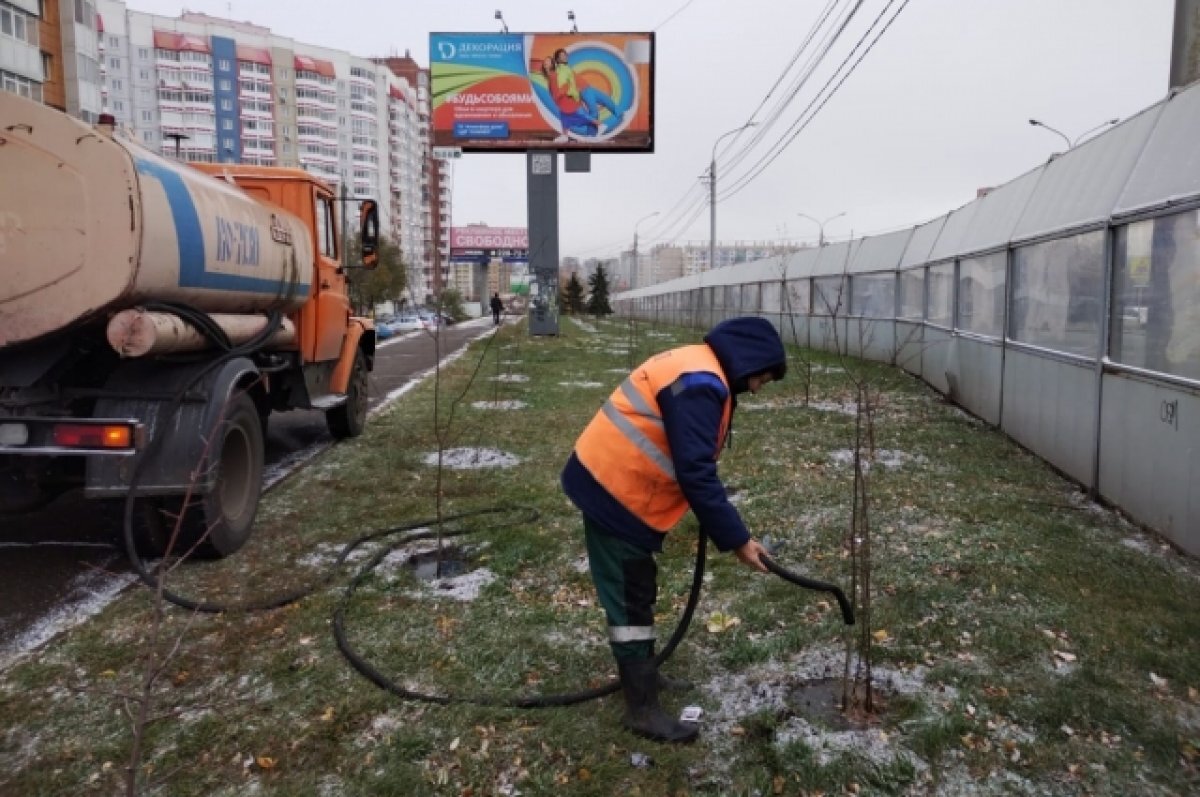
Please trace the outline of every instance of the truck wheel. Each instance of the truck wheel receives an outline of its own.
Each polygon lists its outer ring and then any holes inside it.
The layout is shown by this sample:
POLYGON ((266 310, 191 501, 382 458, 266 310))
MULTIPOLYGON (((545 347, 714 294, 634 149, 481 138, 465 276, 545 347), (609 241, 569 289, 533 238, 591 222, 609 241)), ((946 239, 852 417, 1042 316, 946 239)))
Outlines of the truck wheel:
POLYGON ((346 402, 326 412, 327 425, 332 435, 338 439, 357 437, 364 431, 369 401, 369 377, 362 350, 357 350, 355 356, 347 389, 346 402))
MULTIPOLYGON (((206 495, 193 497, 183 516, 179 539, 171 552, 175 555, 183 555, 195 546, 194 556, 216 559, 230 555, 242 547, 250 537, 261 492, 264 461, 264 446, 262 425, 256 405, 249 395, 240 392, 230 401, 228 414, 210 453, 210 462, 215 463, 216 477, 212 490, 206 495)), ((181 497, 161 501, 158 516, 160 539, 169 539, 182 503, 181 497)))

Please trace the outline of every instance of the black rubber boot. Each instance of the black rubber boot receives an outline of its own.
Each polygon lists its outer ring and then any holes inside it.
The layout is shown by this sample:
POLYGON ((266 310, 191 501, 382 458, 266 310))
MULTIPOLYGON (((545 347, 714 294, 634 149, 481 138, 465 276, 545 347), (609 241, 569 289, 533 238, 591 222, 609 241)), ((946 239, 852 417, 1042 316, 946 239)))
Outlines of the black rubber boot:
POLYGON ((661 693, 666 691, 678 693, 687 692, 694 689, 694 684, 687 680, 669 676, 658 670, 656 678, 658 688, 661 693))
POLYGON ((626 704, 626 712, 622 721, 625 726, 639 736, 658 741, 674 743, 690 743, 696 739, 699 731, 697 724, 679 722, 663 710, 658 701, 658 673, 651 659, 618 660, 621 683, 626 704))

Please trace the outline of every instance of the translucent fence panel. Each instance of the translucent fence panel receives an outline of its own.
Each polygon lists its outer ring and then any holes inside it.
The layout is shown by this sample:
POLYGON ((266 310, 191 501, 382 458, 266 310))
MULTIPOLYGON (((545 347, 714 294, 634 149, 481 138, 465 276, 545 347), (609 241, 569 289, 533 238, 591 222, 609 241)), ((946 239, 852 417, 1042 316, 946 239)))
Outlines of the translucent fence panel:
POLYGON ((811 314, 811 282, 807 279, 788 281, 786 288, 784 312, 805 315, 811 314))
POLYGON ((1200 211, 1191 211, 1139 222, 1119 228, 1116 237, 1111 332, 1111 356, 1116 362, 1200 381, 1200 211))
POLYGON ((782 297, 783 299, 783 286, 781 281, 773 281, 762 284, 761 301, 761 308, 763 312, 772 313, 777 313, 782 312, 783 308, 782 297))
POLYGON ((957 316, 957 327, 962 330, 991 337, 1002 337, 1004 328, 1006 253, 1000 252, 982 257, 963 259, 959 264, 957 316))
POLYGON ((954 264, 951 262, 929 267, 927 276, 928 284, 928 304, 927 323, 949 328, 953 325, 954 264))
POLYGON ((924 302, 925 271, 922 267, 901 272, 900 283, 899 318, 911 320, 921 320, 924 316, 924 302))
POLYGON ((895 287, 896 281, 894 273, 854 275, 851 279, 851 294, 850 311, 852 315, 878 319, 891 319, 895 317, 895 287))
POLYGON ((1104 263, 1104 232, 1095 231, 1015 249, 1010 330, 1010 336, 1015 340, 1063 352, 1094 357, 1097 353, 1103 298, 1104 263))
POLYGON ((742 291, 740 306, 742 313, 747 314, 757 313, 760 308, 760 283, 751 283, 743 286, 742 291))
POLYGON ((814 279, 813 300, 813 315, 824 316, 843 316, 847 314, 849 302, 846 287, 846 279, 842 275, 833 277, 822 277, 814 279))
POLYGON ((742 285, 728 285, 724 287, 724 293, 723 308, 734 313, 740 311, 742 285))

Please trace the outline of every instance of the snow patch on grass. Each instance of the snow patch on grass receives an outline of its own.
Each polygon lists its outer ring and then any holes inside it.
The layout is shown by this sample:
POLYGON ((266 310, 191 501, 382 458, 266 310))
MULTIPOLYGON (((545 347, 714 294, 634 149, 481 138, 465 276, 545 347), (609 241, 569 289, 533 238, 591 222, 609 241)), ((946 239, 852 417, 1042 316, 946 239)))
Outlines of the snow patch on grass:
MULTIPOLYGON (((442 465, 453 470, 465 470, 499 468, 510 468, 520 464, 520 459, 512 454, 492 448, 480 448, 465 447, 444 450, 442 454, 442 465)), ((428 452, 423 459, 424 464, 431 466, 438 466, 438 452, 428 452)))
POLYGON ((592 334, 596 334, 598 331, 596 327, 589 323, 583 321, 573 317, 570 320, 583 331, 592 334))
POLYGON ((447 597, 462 602, 468 602, 476 600, 485 587, 497 580, 496 574, 488 568, 482 568, 462 575, 430 580, 420 595, 426 596, 447 597))
POLYGON ((603 383, 590 381, 574 381, 572 382, 559 382, 558 385, 563 387, 586 388, 599 388, 604 386, 603 383))
MULTIPOLYGON (((924 464, 928 461, 923 455, 912 455, 900 450, 890 449, 876 449, 874 462, 887 470, 895 470, 909 463, 924 464)), ((840 449, 830 452, 829 457, 831 461, 840 466, 853 466, 854 452, 849 449, 840 449)), ((863 471, 869 471, 872 464, 864 453, 862 461, 863 471)))
POLYGON ((511 383, 521 383, 528 382, 530 378, 526 375, 520 374, 501 374, 501 375, 490 377, 490 381, 506 382, 511 383))
POLYGON ((527 408, 527 403, 519 400, 498 400, 496 401, 474 401, 471 406, 476 409, 485 410, 515 410, 527 408))

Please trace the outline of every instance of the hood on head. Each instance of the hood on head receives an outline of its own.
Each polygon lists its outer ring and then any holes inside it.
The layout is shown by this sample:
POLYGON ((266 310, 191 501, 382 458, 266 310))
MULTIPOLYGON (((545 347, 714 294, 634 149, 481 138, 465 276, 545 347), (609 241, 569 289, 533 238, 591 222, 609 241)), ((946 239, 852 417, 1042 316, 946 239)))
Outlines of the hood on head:
POLYGON ((782 341, 772 324, 764 319, 756 317, 737 317, 720 322, 704 338, 704 342, 713 349, 735 394, 745 392, 748 388, 747 381, 749 377, 769 371, 775 380, 783 379, 787 368, 786 355, 782 341))

